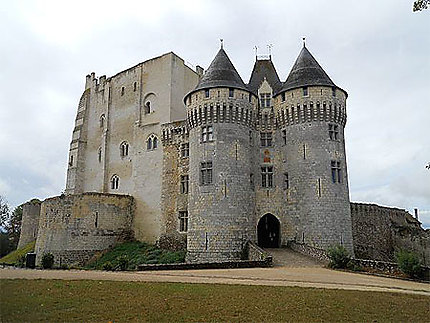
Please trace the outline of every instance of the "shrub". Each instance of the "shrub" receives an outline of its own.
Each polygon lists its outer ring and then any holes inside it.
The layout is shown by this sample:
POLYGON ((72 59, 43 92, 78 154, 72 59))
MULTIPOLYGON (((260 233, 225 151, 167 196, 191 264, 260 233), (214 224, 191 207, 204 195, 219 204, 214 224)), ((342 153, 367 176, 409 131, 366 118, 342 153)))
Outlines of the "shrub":
POLYGON ((104 263, 102 267, 103 269, 104 270, 109 271, 113 271, 113 266, 111 262, 109 261, 108 261, 104 263))
POLYGON ((330 268, 339 269, 348 268, 350 265, 351 258, 348 252, 343 246, 339 245, 335 245, 333 246, 328 248, 327 251, 328 256, 330 260, 329 266, 330 268))
POLYGON ((46 253, 44 254, 43 254, 41 262, 42 266, 42 268, 47 269, 49 269, 53 267, 54 263, 54 255, 51 253, 46 253))
POLYGON ((121 271, 126 271, 129 265, 129 257, 128 259, 127 255, 122 255, 117 258, 118 266, 121 271))
POLYGON ((395 254, 396 260, 400 270, 404 273, 411 277, 416 277, 420 276, 421 272, 421 264, 419 259, 416 253, 407 251, 405 250, 401 250, 395 254))

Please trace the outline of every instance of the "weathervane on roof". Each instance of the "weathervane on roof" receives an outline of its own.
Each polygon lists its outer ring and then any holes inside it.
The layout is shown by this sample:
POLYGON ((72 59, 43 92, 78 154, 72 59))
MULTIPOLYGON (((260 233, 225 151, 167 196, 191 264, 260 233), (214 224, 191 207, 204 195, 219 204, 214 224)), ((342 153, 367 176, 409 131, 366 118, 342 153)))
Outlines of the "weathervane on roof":
POLYGON ((268 49, 269 59, 271 59, 271 50, 273 46, 273 44, 268 44, 267 47, 268 49))
POLYGON ((305 44, 306 40, 306 37, 301 38, 303 39, 303 47, 305 47, 306 43, 305 44))
POLYGON ((221 50, 222 48, 223 50, 223 39, 220 39, 221 50))

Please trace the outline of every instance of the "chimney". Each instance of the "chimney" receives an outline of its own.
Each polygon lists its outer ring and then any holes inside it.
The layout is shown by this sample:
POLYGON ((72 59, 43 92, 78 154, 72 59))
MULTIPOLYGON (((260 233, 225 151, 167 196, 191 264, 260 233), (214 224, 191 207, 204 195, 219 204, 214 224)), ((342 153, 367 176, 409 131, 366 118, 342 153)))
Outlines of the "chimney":
POLYGON ((201 66, 197 65, 199 66, 196 66, 196 70, 197 74, 201 77, 203 75, 204 71, 204 70, 201 66))
POLYGON ((414 208, 414 212, 416 220, 418 220, 418 208, 414 208))

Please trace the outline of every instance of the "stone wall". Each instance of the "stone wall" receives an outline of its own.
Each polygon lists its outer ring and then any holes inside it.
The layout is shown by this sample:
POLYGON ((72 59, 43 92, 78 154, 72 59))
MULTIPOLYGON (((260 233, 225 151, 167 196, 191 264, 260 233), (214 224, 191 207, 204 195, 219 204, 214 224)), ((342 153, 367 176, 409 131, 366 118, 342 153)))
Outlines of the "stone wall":
POLYGON ((19 249, 23 247, 29 243, 36 240, 38 232, 41 201, 37 200, 38 199, 34 199, 22 205, 23 210, 22 217, 21 231, 18 246, 17 248, 19 249))
POLYGON ((351 211, 355 256, 362 259, 371 259, 391 262, 395 260, 395 252, 403 249, 417 253, 424 265, 429 266, 430 262, 430 230, 425 230, 421 227, 421 223, 405 210, 391 207, 385 207, 373 204, 351 203, 351 211))
POLYGON ((113 246, 119 241, 128 239, 132 236, 131 225, 134 212, 134 201, 131 196, 96 193, 84 193, 76 195, 63 195, 47 199, 41 204, 39 227, 35 250, 36 254, 36 263, 40 264, 42 255, 49 252, 53 254, 56 265, 69 264, 82 264, 86 261, 97 251, 104 250, 113 246))

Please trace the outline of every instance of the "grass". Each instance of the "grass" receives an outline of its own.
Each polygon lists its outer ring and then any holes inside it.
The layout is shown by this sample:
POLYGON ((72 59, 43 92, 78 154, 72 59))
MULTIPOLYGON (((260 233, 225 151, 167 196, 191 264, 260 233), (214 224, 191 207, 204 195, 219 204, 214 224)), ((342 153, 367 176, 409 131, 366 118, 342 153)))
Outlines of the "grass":
POLYGON ((223 285, 168 283, 93 281, 33 280, 1 280, 2 297, 0 301, 1 315, 0 322, 31 322, 35 321, 52 322, 140 322, 144 321, 155 322, 290 322, 428 322, 430 303, 430 297, 397 293, 370 292, 289 287, 223 285))
POLYGON ((0 264, 2 263, 14 265, 14 264, 18 264, 21 260, 27 253, 32 252, 34 251, 35 243, 35 241, 29 243, 22 248, 13 251, 7 255, 1 258, 0 259, 0 264))
POLYGON ((103 269, 104 265, 109 262, 114 268, 119 266, 119 258, 125 255, 129 261, 128 269, 135 269, 138 264, 151 264, 168 263, 183 262, 185 259, 185 251, 175 251, 177 252, 161 249, 159 249, 153 245, 142 242, 138 242, 128 242, 117 245, 97 259, 89 263, 84 267, 87 269, 103 269))

